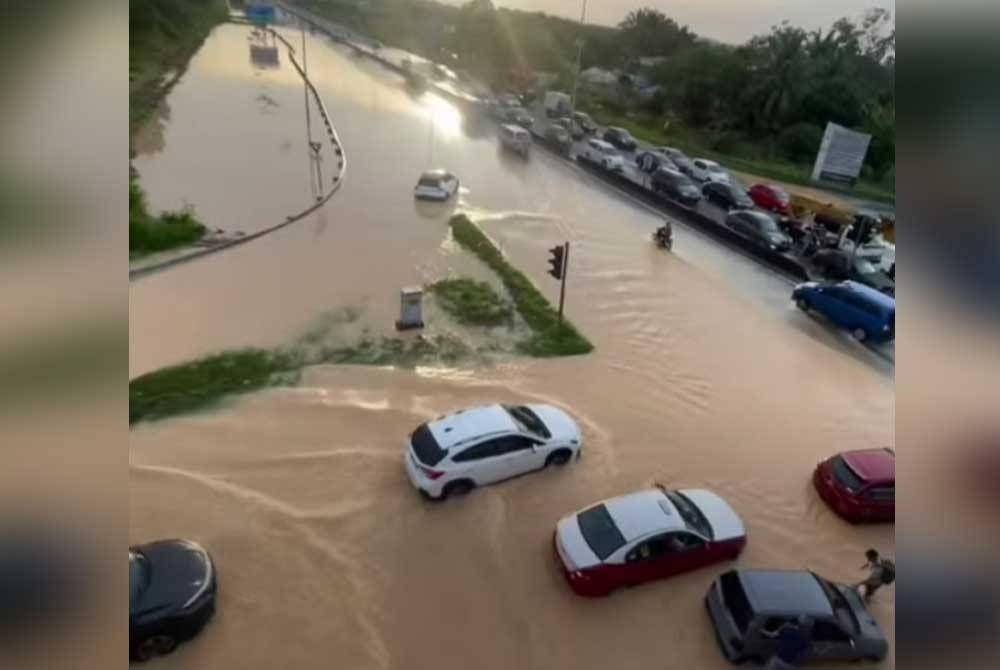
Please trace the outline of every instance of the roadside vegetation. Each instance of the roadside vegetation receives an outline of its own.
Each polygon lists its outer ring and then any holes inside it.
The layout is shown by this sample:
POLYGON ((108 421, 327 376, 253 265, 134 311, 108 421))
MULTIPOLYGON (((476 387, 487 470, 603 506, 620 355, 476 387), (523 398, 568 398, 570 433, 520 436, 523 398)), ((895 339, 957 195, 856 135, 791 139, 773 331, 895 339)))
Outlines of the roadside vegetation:
POLYGON ((429 286, 429 291, 435 295, 442 308, 457 319, 462 324, 488 327, 510 325, 513 319, 513 310, 510 304, 497 293, 488 283, 467 278, 449 278, 435 283, 429 286))
POLYGON ((524 353, 537 357, 574 355, 587 353, 593 350, 593 345, 581 335, 571 323, 564 319, 560 322, 557 312, 548 301, 528 279, 505 259, 500 251, 478 227, 462 213, 452 217, 449 221, 455 241, 478 257, 498 275, 513 300, 518 312, 532 331, 532 335, 526 340, 518 344, 518 349, 524 353))
POLYGON ((810 185, 810 169, 828 121, 873 135, 859 185, 843 192, 885 201, 895 200, 895 32, 893 17, 882 8, 871 9, 859 19, 841 18, 825 29, 806 30, 784 22, 736 47, 703 38, 656 9, 631 10, 615 28, 589 25, 543 14, 495 7, 490 0, 470 0, 459 7, 426 0, 292 0, 297 4, 337 21, 357 31, 448 66, 471 81, 486 83, 494 92, 516 92, 530 99, 550 89, 571 91, 579 36, 584 40, 582 70, 595 67, 617 75, 617 81, 599 85, 580 82, 580 106, 607 123, 626 127, 637 137, 716 159, 732 168, 791 183, 810 185))
POLYGON ((144 193, 134 176, 129 177, 129 258, 133 260, 154 253, 191 244, 204 236, 207 228, 194 218, 193 212, 190 208, 153 215, 148 212, 144 193))

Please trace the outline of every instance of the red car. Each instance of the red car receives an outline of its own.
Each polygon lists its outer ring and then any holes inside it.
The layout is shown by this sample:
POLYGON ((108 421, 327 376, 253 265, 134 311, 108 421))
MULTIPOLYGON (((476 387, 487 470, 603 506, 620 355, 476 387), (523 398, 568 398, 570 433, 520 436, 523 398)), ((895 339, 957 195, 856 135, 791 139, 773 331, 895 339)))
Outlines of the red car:
POLYGON ((708 490, 669 490, 658 488, 633 493, 604 501, 563 519, 558 523, 554 539, 557 556, 570 587, 579 595, 590 596, 606 595, 620 586, 632 585, 689 571, 718 561, 736 558, 747 544, 743 522, 723 499, 708 490))
POLYGON ((888 448, 877 448, 840 453, 817 465, 813 478, 815 486, 821 497, 842 517, 853 523, 873 521, 894 521, 895 479, 895 452, 888 448))
POLYGON ((760 183, 754 185, 748 190, 748 194, 755 204, 762 209, 778 213, 787 216, 790 211, 789 207, 790 199, 789 195, 784 191, 776 186, 760 183))

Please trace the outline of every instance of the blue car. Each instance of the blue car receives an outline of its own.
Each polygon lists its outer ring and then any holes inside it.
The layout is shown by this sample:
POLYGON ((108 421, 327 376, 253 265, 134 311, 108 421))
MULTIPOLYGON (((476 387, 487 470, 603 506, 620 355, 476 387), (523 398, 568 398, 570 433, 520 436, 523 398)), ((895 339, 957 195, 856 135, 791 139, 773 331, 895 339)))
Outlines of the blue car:
POLYGON ((895 302, 894 298, 863 284, 849 280, 838 282, 806 282, 795 286, 792 296, 798 307, 804 311, 813 310, 822 314, 840 327, 850 331, 858 341, 884 342, 893 340, 895 335, 895 302))

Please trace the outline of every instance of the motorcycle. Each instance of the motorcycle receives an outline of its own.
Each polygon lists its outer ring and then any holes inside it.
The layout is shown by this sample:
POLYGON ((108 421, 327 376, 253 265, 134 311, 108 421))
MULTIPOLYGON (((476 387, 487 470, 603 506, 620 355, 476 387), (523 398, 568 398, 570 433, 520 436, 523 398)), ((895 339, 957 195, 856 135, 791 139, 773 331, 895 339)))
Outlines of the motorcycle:
POLYGON ((672 233, 669 228, 661 227, 655 231, 652 237, 655 244, 660 248, 668 250, 668 251, 672 249, 672 233))

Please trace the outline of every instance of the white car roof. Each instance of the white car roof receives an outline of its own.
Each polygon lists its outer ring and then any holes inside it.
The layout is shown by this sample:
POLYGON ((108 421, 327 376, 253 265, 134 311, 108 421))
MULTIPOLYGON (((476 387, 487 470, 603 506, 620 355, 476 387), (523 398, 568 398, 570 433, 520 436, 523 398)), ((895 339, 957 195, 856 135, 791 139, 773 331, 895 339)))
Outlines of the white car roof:
POLYGON ((630 542, 635 539, 652 533, 686 529, 685 522, 661 489, 650 489, 629 494, 608 500, 603 503, 625 539, 630 542))
POLYGON ((442 449, 447 449, 474 439, 493 434, 502 434, 519 432, 519 428, 510 415, 499 404, 462 410, 446 415, 428 423, 429 430, 442 449))
POLYGON ((614 149, 613 145, 605 141, 597 139, 592 139, 588 141, 592 146, 605 150, 610 149, 614 149))
POLYGON ((436 169, 423 172, 420 177, 421 179, 426 178, 440 179, 444 179, 452 177, 452 175, 446 171, 442 169, 436 169))

